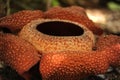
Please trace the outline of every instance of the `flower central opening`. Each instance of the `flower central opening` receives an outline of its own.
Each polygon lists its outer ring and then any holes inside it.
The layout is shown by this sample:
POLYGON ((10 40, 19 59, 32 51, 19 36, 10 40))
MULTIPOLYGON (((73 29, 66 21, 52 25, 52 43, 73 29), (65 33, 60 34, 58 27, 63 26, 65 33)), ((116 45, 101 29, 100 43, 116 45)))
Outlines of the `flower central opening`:
POLYGON ((48 21, 50 22, 45 22, 38 25, 36 29, 41 32, 48 35, 57 36, 79 36, 83 34, 84 32, 84 30, 80 27, 82 26, 79 26, 73 23, 68 22, 56 21, 48 21))
POLYGON ((0 32, 7 33, 11 33, 11 31, 7 28, 1 27, 0 30, 0 32))

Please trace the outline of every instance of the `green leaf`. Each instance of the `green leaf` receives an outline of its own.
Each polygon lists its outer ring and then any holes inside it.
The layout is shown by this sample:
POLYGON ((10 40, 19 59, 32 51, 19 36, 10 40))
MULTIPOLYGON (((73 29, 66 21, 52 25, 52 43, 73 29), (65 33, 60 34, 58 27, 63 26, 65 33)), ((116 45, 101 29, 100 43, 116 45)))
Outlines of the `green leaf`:
POLYGON ((52 5, 53 7, 56 6, 60 5, 58 0, 52 0, 52 5))
POLYGON ((120 10, 120 5, 114 2, 110 2, 109 1, 108 6, 111 10, 120 10))

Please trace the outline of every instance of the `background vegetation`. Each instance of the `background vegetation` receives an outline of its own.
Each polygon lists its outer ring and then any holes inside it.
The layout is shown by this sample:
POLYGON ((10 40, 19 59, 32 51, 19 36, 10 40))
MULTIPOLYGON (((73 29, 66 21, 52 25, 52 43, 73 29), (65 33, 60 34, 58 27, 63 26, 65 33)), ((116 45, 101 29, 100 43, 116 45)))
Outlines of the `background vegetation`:
POLYGON ((0 0, 0 15, 1 17, 7 15, 8 15, 15 12, 26 9, 35 10, 35 9, 39 9, 44 11, 52 7, 57 6, 62 6, 64 7, 74 5, 82 6, 86 8, 107 8, 113 10, 120 10, 120 6, 119 3, 120 5, 120 0, 0 0))

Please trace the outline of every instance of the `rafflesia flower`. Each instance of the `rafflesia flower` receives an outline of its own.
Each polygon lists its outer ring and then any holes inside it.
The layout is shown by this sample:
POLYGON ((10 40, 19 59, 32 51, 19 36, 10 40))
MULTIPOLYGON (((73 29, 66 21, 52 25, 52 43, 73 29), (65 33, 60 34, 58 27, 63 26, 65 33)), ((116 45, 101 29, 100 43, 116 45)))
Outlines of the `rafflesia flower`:
POLYGON ((0 19, 0 24, 1 28, 7 28, 11 30, 9 31, 16 32, 19 28, 19 32, 16 33, 18 34, 6 33, 0 33, 0 60, 2 61, 13 69, 17 71, 16 72, 27 80, 30 80, 30 78, 36 75, 31 72, 32 71, 36 72, 37 70, 39 77, 40 75, 42 76, 42 80, 79 80, 89 76, 90 75, 95 75, 105 73, 109 67, 109 66, 113 66, 116 67, 120 66, 120 38, 117 36, 110 36, 103 38, 105 37, 100 36, 96 42, 93 35, 96 34, 101 35, 103 31, 99 28, 90 20, 88 18, 85 13, 83 8, 79 7, 72 7, 64 8, 58 7, 60 8, 53 8, 45 12, 42 12, 42 17, 41 15, 41 11, 35 11, 31 12, 27 11, 22 11, 6 17, 0 19), (92 50, 93 46, 96 46, 96 50, 92 50), (33 16, 38 16, 35 18, 31 17, 33 16), (35 68, 35 66, 37 66, 34 70, 30 70, 35 68), (77 13, 75 12, 80 11, 77 13), (23 17, 19 16, 22 15, 23 17), (41 43, 44 42, 45 44, 41 43))

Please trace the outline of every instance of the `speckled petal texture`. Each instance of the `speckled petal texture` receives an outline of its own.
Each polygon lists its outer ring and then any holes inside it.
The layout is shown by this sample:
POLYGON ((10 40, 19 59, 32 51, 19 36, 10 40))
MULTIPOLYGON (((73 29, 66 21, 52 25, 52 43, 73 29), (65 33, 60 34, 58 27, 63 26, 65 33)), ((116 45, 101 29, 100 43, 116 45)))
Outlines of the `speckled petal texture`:
POLYGON ((1 45, 0 49, 1 47, 0 51, 1 49, 0 54, 0 59, 6 63, 6 64, 14 69, 20 74, 21 74, 27 71, 39 61, 39 57, 38 53, 33 46, 24 40, 21 39, 16 36, 9 34, 0 34, 0 47, 1 45))
POLYGON ((104 36, 99 36, 99 37, 96 44, 97 50, 102 50, 108 47, 112 47, 111 46, 119 43, 120 45, 120 37, 115 35, 106 35, 104 36))
POLYGON ((43 16, 43 12, 39 10, 33 10, 35 11, 29 10, 22 10, 24 11, 20 11, 11 15, 3 17, 4 18, 0 18, 0 27, 4 27, 9 29, 13 32, 20 31, 18 30, 23 29, 21 28, 32 20, 39 19, 37 18, 42 18, 43 16))
POLYGON ((120 37, 115 35, 107 35, 105 36, 101 36, 99 37, 97 42, 96 45, 97 51, 99 51, 107 49, 109 47, 111 47, 111 50, 109 52, 111 51, 111 53, 108 53, 107 57, 108 55, 108 59, 110 59, 111 64, 112 66, 116 66, 120 65, 120 45, 119 47, 120 43, 120 37), (109 58, 110 56, 112 58, 109 58), (113 53, 115 54, 110 54, 113 53), (118 54, 119 52, 119 56, 118 54))
POLYGON ((87 16, 84 10, 85 9, 80 8, 82 7, 77 7, 73 6, 73 7, 62 8, 58 7, 52 8, 45 12, 45 18, 54 19, 61 19, 74 21, 86 26, 87 27, 96 34, 99 35, 103 33, 102 29, 101 29, 90 20, 87 16))
MULTIPOLYGON (((19 36, 20 37, 28 41, 36 47, 40 52, 45 53, 52 52, 65 51, 69 50, 72 51, 76 50, 79 51, 77 50, 84 51, 91 51, 94 43, 94 36, 92 32, 90 30, 83 26, 77 23, 66 20, 52 19, 45 19, 41 20, 41 19, 39 20, 35 20, 28 24, 20 31, 19 36), (68 32, 72 32, 72 29, 74 30, 74 26, 72 28, 71 30, 71 25, 74 25, 75 25, 75 29, 77 24, 78 29, 73 32, 77 32, 80 26, 83 30, 83 34, 76 36, 64 36, 65 35, 64 32, 65 34, 68 30, 68 32), (56 29, 55 32, 58 31, 58 35, 59 33, 63 34, 62 33, 64 34, 63 36, 58 36, 56 34, 54 35, 49 35, 49 33, 53 33, 51 32, 50 32, 47 34, 44 33, 38 30, 37 29, 37 25, 39 28, 48 26, 45 30, 44 28, 44 32, 48 32, 48 30, 52 30, 56 29), (47 23, 48 22, 53 22, 51 23, 55 24, 53 27, 47 23), (43 23, 47 25, 45 26, 39 25, 43 23), (66 23, 64 24, 71 24, 67 26, 68 25, 62 25, 62 24, 66 23), (57 29, 59 28, 63 28, 63 30, 57 29), (50 28, 48 27, 52 27, 53 28, 50 28), (65 28, 68 27, 68 29, 65 28)), ((77 33, 81 33, 81 29, 80 31, 77 33)), ((52 32, 54 33, 54 31, 52 32)))
POLYGON ((112 66, 117 67, 119 66, 120 68, 120 43, 117 44, 109 46, 110 48, 111 49, 107 48, 104 48, 104 50, 106 54, 107 59, 109 60, 109 64, 112 66))
POLYGON ((77 51, 72 52, 66 51, 68 52, 63 52, 55 53, 45 54, 42 58, 40 66, 40 70, 43 77, 43 80, 79 80, 87 76, 92 75, 93 75, 106 72, 107 68, 108 70, 109 64, 108 66, 108 61, 104 55, 96 53, 97 52, 90 52, 92 53, 88 52, 87 53, 79 52, 75 52, 77 51))
POLYGON ((114 66, 115 65, 120 66, 119 63, 120 63, 120 52, 119 54, 120 48, 120 44, 116 44, 118 45, 115 45, 110 48, 106 48, 105 50, 97 52, 98 51, 86 52, 68 51, 60 52, 56 53, 44 54, 41 60, 40 69, 41 75, 42 73, 43 80, 79 80, 85 77, 90 75, 94 75, 101 74, 106 72, 110 65, 114 66), (116 64, 117 62, 118 64, 116 64))

